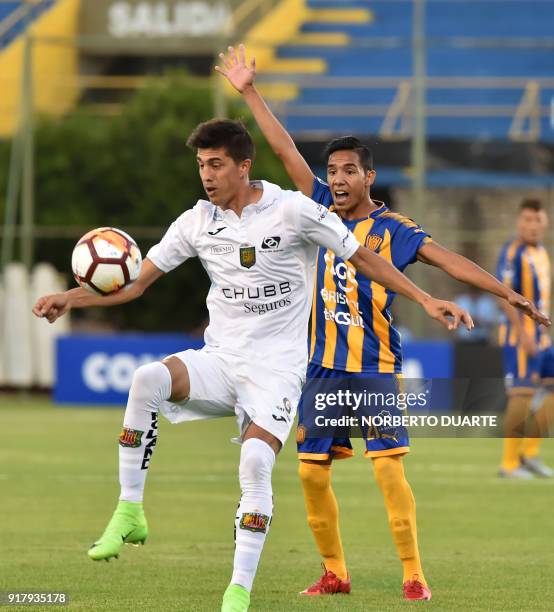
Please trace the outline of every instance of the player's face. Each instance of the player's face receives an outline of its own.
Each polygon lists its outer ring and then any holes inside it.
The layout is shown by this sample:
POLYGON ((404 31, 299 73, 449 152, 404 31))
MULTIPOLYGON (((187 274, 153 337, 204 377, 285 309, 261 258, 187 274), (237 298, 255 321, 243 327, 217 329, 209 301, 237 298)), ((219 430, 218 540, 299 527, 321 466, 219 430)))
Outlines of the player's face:
POLYGON ((548 219, 545 211, 535 211, 528 209, 524 209, 519 214, 517 222, 517 227, 519 236, 525 243, 532 244, 536 244, 542 241, 548 225, 548 219))
POLYGON ((328 158, 327 173, 327 179, 332 195, 335 208, 339 214, 348 214, 360 206, 367 206, 369 197, 369 188, 373 183, 375 176, 375 171, 366 171, 361 164, 358 154, 354 151, 347 150, 333 152, 328 158))
POLYGON ((200 177, 204 188, 209 200, 216 205, 226 206, 236 197, 247 176, 250 165, 250 159, 238 163, 229 156, 224 148, 216 148, 212 149, 197 149, 197 159, 200 177))

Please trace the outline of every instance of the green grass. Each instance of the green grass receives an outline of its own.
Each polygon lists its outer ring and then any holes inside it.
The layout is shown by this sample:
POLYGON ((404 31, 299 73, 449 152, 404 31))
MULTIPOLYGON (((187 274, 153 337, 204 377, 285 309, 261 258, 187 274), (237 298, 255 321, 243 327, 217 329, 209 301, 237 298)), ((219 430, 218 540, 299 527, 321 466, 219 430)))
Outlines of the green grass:
MULTIPOLYGON (((159 440, 148 479, 145 506, 151 529, 146 547, 125 547, 118 561, 91 563, 86 554, 87 547, 101 533, 114 508, 118 494, 117 469, 117 442, 123 410, 53 408, 47 401, 0 399, 1 439, 0 462, 0 590, 67 590, 71 599, 69 610, 154 610, 217 611, 230 576, 233 552, 233 520, 238 497, 237 470, 239 447, 228 442, 235 433, 234 422, 230 419, 172 426, 162 419, 159 440)), ((371 476, 369 462, 360 456, 336 464, 333 478, 341 509, 343 539, 353 583, 352 595, 310 600, 299 599, 297 593, 320 575, 320 562, 305 520, 293 443, 289 443, 279 458, 274 473, 275 515, 252 595, 251 611, 393 611, 421 605, 436 612, 489 610, 516 611, 553 610, 551 572, 554 565, 554 485, 552 481, 509 482, 496 479, 501 440, 416 440, 406 461, 407 473, 417 499, 420 546, 427 578, 433 589, 432 602, 411 604, 401 599, 401 569, 390 538, 381 497, 371 476)), ((544 443, 544 458, 554 464, 554 450, 550 440, 544 443)))

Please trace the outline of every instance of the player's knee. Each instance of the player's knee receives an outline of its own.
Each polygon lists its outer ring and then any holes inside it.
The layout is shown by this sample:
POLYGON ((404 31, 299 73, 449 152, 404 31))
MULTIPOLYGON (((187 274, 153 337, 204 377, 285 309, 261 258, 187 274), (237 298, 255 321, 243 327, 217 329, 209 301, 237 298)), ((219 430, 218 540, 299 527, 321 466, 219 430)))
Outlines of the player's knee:
POLYGON ((250 438, 242 444, 239 468, 239 477, 242 490, 253 484, 260 483, 266 484, 271 483, 271 475, 275 459, 275 453, 267 443, 261 440, 254 438, 250 438))
POLYGON ((309 463, 304 461, 299 461, 299 476, 304 488, 308 488, 313 491, 323 491, 329 487, 330 485, 331 476, 330 465, 317 463, 313 462, 309 463))
POLYGON ((381 490, 385 493, 396 486, 405 479, 400 458, 388 457, 378 457, 373 460, 374 473, 376 481, 381 490))
POLYGON ((132 382, 129 395, 142 404, 148 410, 157 411, 162 401, 170 397, 171 391, 171 377, 169 372, 165 365, 160 362, 154 362, 140 366, 135 372, 132 382))

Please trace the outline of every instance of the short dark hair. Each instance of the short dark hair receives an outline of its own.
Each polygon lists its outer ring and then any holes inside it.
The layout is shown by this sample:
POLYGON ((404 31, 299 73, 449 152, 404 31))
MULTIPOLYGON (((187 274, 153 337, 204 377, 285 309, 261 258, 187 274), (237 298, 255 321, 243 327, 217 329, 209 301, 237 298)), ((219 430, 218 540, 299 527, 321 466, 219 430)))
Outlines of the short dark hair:
POLYGON ((327 160, 331 154, 337 151, 348 150, 356 151, 362 166, 366 172, 373 170, 373 156, 372 151, 357 138, 353 136, 346 136, 334 139, 327 144, 324 150, 324 158, 327 160))
POLYGON ((542 211, 544 208, 542 202, 537 198, 531 197, 524 199, 521 203, 519 207, 519 212, 526 210, 531 210, 535 212, 542 211))
POLYGON ((255 155, 255 145, 249 133, 243 123, 239 120, 217 119, 214 119, 201 123, 195 128, 187 140, 187 146, 195 151, 199 149, 212 148, 224 148, 227 154, 237 163, 241 162, 247 159, 254 161, 255 155))

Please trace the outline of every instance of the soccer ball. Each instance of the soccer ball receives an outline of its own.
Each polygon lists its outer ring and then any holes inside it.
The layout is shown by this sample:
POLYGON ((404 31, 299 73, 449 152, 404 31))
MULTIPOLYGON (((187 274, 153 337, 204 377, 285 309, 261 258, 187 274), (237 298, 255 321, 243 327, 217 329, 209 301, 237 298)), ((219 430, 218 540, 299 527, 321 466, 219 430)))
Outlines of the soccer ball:
POLYGON ((109 227, 101 227, 86 233, 77 243, 72 254, 72 268, 75 279, 81 287, 99 295, 107 295, 117 291, 133 282, 138 276, 140 272, 142 261, 141 253, 135 241, 127 234, 121 230, 109 227))

